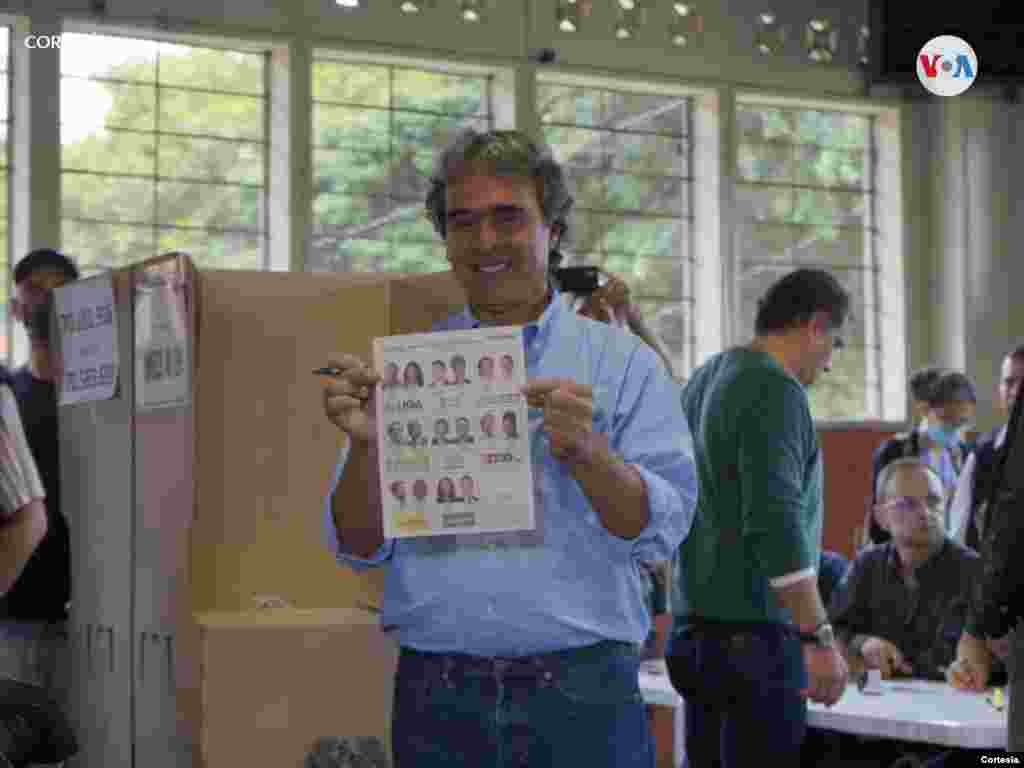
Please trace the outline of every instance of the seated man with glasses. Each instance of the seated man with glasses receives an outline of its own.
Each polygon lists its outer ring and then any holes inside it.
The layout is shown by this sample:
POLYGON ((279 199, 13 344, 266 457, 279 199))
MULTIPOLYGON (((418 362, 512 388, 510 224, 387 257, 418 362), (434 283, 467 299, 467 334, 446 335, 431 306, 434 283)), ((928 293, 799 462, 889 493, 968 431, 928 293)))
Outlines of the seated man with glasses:
MULTIPOLYGON (((944 534, 944 492, 940 476, 918 457, 904 457, 891 462, 881 469, 875 491, 876 501, 873 512, 877 525, 891 537, 885 542, 862 549, 833 594, 828 612, 839 644, 848 661, 851 679, 863 678, 871 668, 880 670, 883 680, 899 676, 942 681, 947 667, 953 662, 960 633, 965 622, 968 597, 975 581, 981 577, 980 556, 944 534)), ((936 751, 926 746, 811 729, 802 759, 805 766, 853 760, 858 764, 889 766, 907 752, 920 757, 936 751)))
POLYGON ((846 652, 851 668, 880 669, 883 679, 901 675, 944 681, 945 670, 955 657, 956 644, 966 616, 967 603, 972 585, 982 572, 978 554, 947 537, 944 527, 944 490, 939 476, 918 457, 905 457, 887 464, 879 475, 876 490, 875 520, 891 536, 890 541, 861 550, 832 599, 829 613, 838 638, 846 652))

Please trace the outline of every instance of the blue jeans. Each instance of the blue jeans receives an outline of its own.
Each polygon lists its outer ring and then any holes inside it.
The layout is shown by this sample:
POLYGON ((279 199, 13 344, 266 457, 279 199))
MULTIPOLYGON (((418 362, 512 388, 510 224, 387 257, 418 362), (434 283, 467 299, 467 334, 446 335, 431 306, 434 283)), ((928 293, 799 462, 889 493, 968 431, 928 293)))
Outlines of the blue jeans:
POLYGON ((798 766, 806 727, 806 701, 798 692, 806 685, 806 673, 800 641, 792 630, 780 624, 713 622, 677 619, 666 652, 666 661, 672 685, 684 697, 687 765, 693 768, 738 768, 770 762, 781 766, 798 766))
POLYGON ((588 768, 654 768, 654 749, 638 681, 639 656, 635 645, 608 641, 582 648, 511 659, 496 659, 454 654, 425 653, 402 647, 396 676, 392 736, 395 768, 420 768, 476 766, 491 768, 563 768, 574 764, 588 768))

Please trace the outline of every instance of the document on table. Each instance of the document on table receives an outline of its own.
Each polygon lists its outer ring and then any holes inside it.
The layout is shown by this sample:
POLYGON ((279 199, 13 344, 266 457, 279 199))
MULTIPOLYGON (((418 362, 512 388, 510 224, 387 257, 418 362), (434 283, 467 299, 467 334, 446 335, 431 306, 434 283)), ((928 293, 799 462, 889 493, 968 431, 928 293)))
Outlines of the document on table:
POLYGON ((381 494, 385 537, 396 538, 534 530, 536 523, 528 431, 528 407, 520 389, 527 383, 521 326, 504 327, 393 336, 373 339, 374 367, 385 376, 376 396, 381 494))

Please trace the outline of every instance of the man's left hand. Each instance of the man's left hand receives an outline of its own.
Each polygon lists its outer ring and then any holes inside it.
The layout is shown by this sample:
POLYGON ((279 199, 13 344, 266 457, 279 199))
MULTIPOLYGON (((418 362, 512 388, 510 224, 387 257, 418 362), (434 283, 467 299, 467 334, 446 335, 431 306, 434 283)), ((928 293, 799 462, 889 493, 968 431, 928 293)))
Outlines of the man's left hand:
POLYGON ((544 415, 543 427, 549 438, 550 450, 554 457, 569 464, 590 462, 597 448, 593 431, 593 391, 591 385, 581 384, 570 378, 543 377, 534 379, 525 386, 522 391, 531 407, 542 408, 544 415))

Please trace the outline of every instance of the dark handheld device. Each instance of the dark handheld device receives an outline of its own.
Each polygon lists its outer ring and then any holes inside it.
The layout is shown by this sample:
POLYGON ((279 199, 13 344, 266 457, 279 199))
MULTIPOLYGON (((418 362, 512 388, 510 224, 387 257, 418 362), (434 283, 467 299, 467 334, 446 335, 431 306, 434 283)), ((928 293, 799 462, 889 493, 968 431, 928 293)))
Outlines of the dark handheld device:
POLYGON ((600 271, 598 267, 590 266, 573 266, 556 269, 554 273, 560 290, 565 292, 586 295, 591 293, 599 287, 600 271))

